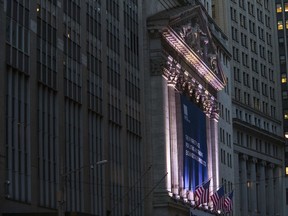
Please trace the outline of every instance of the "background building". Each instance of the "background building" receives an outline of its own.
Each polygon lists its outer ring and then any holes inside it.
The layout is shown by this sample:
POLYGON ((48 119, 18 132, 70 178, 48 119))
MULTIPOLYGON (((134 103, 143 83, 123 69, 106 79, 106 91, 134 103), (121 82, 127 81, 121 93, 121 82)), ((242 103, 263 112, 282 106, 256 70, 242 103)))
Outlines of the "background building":
POLYGON ((280 68, 280 75, 282 95, 283 119, 283 123, 285 139, 285 171, 286 177, 285 181, 286 185, 285 186, 285 202, 286 212, 288 212, 288 182, 287 178, 288 172, 288 151, 287 147, 288 131, 288 99, 287 76, 287 42, 288 20, 287 16, 288 10, 288 1, 284 0, 277 0, 276 2, 275 0, 276 6, 275 10, 276 14, 276 17, 278 37, 279 58, 280 68))
POLYGON ((279 78, 278 50, 276 42, 277 35, 275 25, 275 3, 267 0, 227 1, 217 0, 212 3, 212 14, 217 22, 228 36, 230 48, 232 55, 231 67, 233 82, 232 92, 233 120, 234 167, 235 173, 235 179, 234 183, 235 193, 234 204, 235 202, 234 215, 284 215, 283 188, 284 147, 282 126, 281 101, 279 78))
MULTIPOLYGON (((145 1, 137 0, 62 0, 2 0, 0 4, 0 33, 0 50, 0 74, 0 161, 0 213, 7 215, 14 213, 53 213, 65 211, 70 213, 96 215, 180 215, 211 215, 210 207, 195 209, 195 198, 191 190, 211 178, 211 192, 224 185, 226 193, 234 190, 234 215, 283 215, 282 181, 284 156, 281 104, 279 89, 277 48, 274 43, 276 38, 275 3, 267 0, 214 1, 158 0, 145 1), (199 134, 187 139, 186 129, 190 127, 199 134), (196 145, 199 163, 191 162, 189 154, 194 156, 196 145), (187 175, 187 168, 191 165, 190 170, 200 171, 187 175), (200 123, 190 125, 192 118, 200 123), (222 30, 217 26, 211 16, 216 19, 222 30), (106 165, 97 163, 107 159, 106 165)), ((284 15, 284 4, 278 18, 284 15)), ((280 51, 280 64, 285 63, 280 51)), ((282 20, 283 32, 287 31, 282 20)), ((286 36, 282 41, 286 43, 286 36)))
POLYGON ((0 212, 5 213, 48 212, 56 212, 59 203, 63 211, 89 213, 93 215, 143 215, 143 207, 141 203, 144 195, 142 177, 148 170, 144 167, 143 110, 143 58, 141 50, 143 33, 142 22, 142 1, 115 0, 107 1, 96 0, 92 1, 68 0, 59 1, 53 0, 22 1, 5 0, 0 2, 0 40, 0 69, 1 73, 0 140, 0 212), (97 161, 108 160, 107 164, 96 167, 97 161), (93 170, 89 165, 95 165, 93 170))

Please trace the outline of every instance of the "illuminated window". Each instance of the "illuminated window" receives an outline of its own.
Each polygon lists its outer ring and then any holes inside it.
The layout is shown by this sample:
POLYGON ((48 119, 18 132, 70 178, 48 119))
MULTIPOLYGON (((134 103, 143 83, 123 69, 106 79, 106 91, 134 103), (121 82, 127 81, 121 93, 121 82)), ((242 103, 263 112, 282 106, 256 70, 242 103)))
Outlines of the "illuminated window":
MULTIPOLYGON (((277 4, 276 6, 277 10, 276 8, 277 13, 281 13, 282 12, 282 8, 281 4, 277 4)), ((286 5, 286 4, 285 3, 285 5, 286 5)))
POLYGON ((288 3, 285 3, 285 12, 288 12, 288 3))
POLYGON ((288 29, 288 21, 287 19, 285 23, 286 29, 288 29))
MULTIPOLYGON (((284 110, 284 119, 287 120, 288 118, 288 110, 284 110)), ((285 135, 286 137, 286 132, 285 135)), ((288 134, 287 133, 287 135, 288 135, 288 134)))
POLYGON ((278 21, 277 24, 278 28, 277 26, 278 30, 283 30, 283 21, 278 21))
POLYGON ((286 175, 288 175, 288 167, 286 167, 285 170, 286 175))
POLYGON ((286 74, 281 74, 281 83, 286 83, 287 82, 287 78, 286 74))

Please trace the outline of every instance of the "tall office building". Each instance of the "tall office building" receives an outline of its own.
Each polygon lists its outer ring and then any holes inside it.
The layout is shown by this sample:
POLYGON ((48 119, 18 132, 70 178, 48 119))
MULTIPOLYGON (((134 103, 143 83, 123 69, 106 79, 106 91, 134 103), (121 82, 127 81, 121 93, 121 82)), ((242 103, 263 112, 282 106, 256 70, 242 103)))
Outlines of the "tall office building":
POLYGON ((288 1, 284 0, 275 1, 276 6, 275 10, 276 14, 276 21, 278 36, 279 59, 280 69, 280 75, 282 96, 283 120, 283 125, 285 141, 285 177, 286 175, 285 182, 285 197, 284 201, 285 201, 286 212, 288 212, 288 177, 287 179, 288 173, 288 147, 287 149, 288 143, 288 94, 287 77, 288 75, 287 70, 288 67, 287 62, 287 51, 288 51, 287 47, 288 41, 287 42, 288 28, 288 1))
POLYGON ((143 215, 143 205, 139 205, 144 197, 142 175, 148 171, 144 169, 143 138, 143 57, 140 48, 142 44, 142 5, 136 0, 21 0, 0 0, 0 47, 2 51, 0 55, 0 105, 0 213, 35 213, 39 214, 47 212, 69 212, 88 213, 92 215, 143 215), (98 161, 108 160, 107 164, 98 164, 98 161))
POLYGON ((277 39, 277 35, 275 23, 275 2, 266 0, 233 0, 229 1, 223 0, 214 0, 212 13, 215 19, 229 37, 230 50, 232 54, 231 69, 233 80, 232 94, 233 118, 234 167, 235 173, 234 187, 235 191, 234 204, 234 215, 284 215, 283 189, 284 159, 284 145, 282 123, 282 119, 280 86, 278 57, 277 39))
POLYGON ((194 192, 197 187, 210 180, 210 195, 223 184, 229 193, 233 186, 232 156, 233 151, 230 108, 231 83, 227 38, 211 18, 211 1, 166 0, 152 1, 128 0, 2 0, 0 4, 0 32, 6 32, 0 35, 0 72, 2 76, 0 80, 0 213, 6 216, 22 213, 39 215, 48 213, 61 215, 65 212, 71 215, 156 215, 190 215, 205 216, 215 214, 210 202, 199 207, 194 192))

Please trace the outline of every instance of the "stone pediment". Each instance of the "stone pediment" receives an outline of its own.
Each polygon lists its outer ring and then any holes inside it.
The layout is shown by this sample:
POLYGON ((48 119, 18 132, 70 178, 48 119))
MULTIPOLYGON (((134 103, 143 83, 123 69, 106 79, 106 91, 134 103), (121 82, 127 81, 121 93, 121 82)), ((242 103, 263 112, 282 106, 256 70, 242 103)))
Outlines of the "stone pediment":
POLYGON ((148 28, 154 24, 156 24, 159 29, 166 40, 177 52, 181 53, 188 63, 194 67, 198 73, 214 86, 215 89, 219 90, 223 88, 226 82, 224 74, 221 68, 217 53, 217 49, 215 45, 207 22, 205 18, 206 14, 202 10, 200 6, 191 6, 189 7, 179 8, 169 11, 162 12, 148 19, 148 28))

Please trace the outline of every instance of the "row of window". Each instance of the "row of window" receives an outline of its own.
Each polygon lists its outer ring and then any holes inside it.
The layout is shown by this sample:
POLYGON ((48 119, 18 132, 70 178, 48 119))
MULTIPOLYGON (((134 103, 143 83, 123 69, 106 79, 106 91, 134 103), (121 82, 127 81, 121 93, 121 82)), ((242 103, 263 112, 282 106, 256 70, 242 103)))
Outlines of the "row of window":
MULTIPOLYGON (((283 30, 284 29, 284 25, 282 20, 278 20, 280 21, 277 21, 277 29, 279 30, 283 30)), ((288 29, 288 20, 286 20, 285 23, 285 28, 288 29)))
MULTIPOLYGON (((242 64, 247 67, 249 68, 251 66, 252 71, 258 73, 258 60, 252 57, 250 59, 250 63, 249 61, 248 54, 244 52, 242 52, 242 64)), ((235 61, 240 62, 240 53, 238 48, 233 46, 232 48, 232 52, 233 58, 235 61)), ((266 48, 261 45, 259 45, 260 57, 264 59, 265 60, 266 58, 266 54, 265 49, 266 48)), ((251 47, 251 51, 257 54, 257 50, 256 43, 255 41, 251 39, 250 42, 251 47)), ((272 64, 273 60, 272 53, 270 50, 267 50, 267 56, 268 62, 272 64)))
POLYGON ((218 108, 219 106, 219 112, 220 118, 221 118, 227 122, 229 124, 231 124, 230 111, 230 110, 225 107, 224 109, 224 106, 224 105, 220 103, 219 102, 218 108), (224 111, 225 109, 225 114, 224 116, 224 111))
POLYGON ((29 40, 30 38, 29 29, 18 23, 12 19, 11 20, 8 16, 7 18, 6 25, 6 41, 14 47, 27 54, 29 54, 29 40))
POLYGON ((231 143, 232 145, 231 140, 231 136, 228 132, 224 131, 226 130, 220 127, 219 132, 220 138, 220 142, 224 144, 228 144, 226 145, 231 148, 231 143))
POLYGON ((227 193, 232 191, 233 190, 233 186, 232 182, 229 181, 223 178, 222 178, 221 182, 222 182, 223 187, 224 185, 224 192, 227 193))
POLYGON ((87 81, 88 90, 87 88, 88 104, 88 106, 90 110, 99 114, 102 114, 103 110, 102 105, 102 97, 103 99, 102 90, 102 79, 101 79, 93 73, 90 72, 89 78, 87 81))
POLYGON ((79 170, 78 172, 74 172, 68 175, 71 180, 66 186, 66 197, 70 197, 68 198, 65 203, 67 209, 71 209, 71 211, 83 211, 83 205, 84 207, 82 196, 83 198, 83 186, 79 183, 83 182, 83 170, 79 167, 83 167, 83 146, 84 144, 82 139, 83 135, 82 121, 83 115, 83 111, 80 105, 71 100, 67 98, 65 100, 65 135, 65 162, 64 168, 65 166, 67 172, 74 170, 79 170))
MULTIPOLYGON (((244 86, 250 87, 250 76, 248 72, 243 71, 242 77, 240 73, 240 69, 237 67, 235 66, 233 67, 234 81, 241 83, 243 79, 243 82, 244 86)), ((267 67, 261 63, 260 62, 260 67, 261 77, 267 79, 267 67)), ((269 81, 273 83, 275 82, 274 71, 270 69, 269 70, 269 81)), ((259 79, 255 78, 255 84, 253 79, 252 77, 253 89, 253 90, 257 90, 257 88, 259 92, 259 87, 256 87, 260 84, 258 84, 258 80, 259 79)), ((282 82, 283 83, 287 82, 283 79, 282 82)), ((285 77, 283 74, 283 78, 286 78, 285 77)), ((258 71, 257 72, 258 74, 258 71)))
MULTIPOLYGON (((254 121, 251 120, 253 120, 253 116, 249 113, 244 112, 246 113, 245 114, 244 118, 242 115, 242 111, 238 109, 236 109, 236 118, 237 118, 255 126, 263 129, 270 132, 275 133, 277 132, 277 126, 264 120, 261 120, 259 117, 255 116, 254 117, 254 121)), ((268 103, 264 102, 261 103, 263 103, 263 107, 265 107, 265 109, 268 113, 268 103)), ((271 106, 271 112, 275 112, 276 110, 277 109, 273 106, 271 106)))
POLYGON ((237 130, 236 136, 236 140, 237 144, 248 148, 253 149, 259 152, 274 156, 274 157, 278 157, 278 147, 269 142, 259 138, 253 137, 251 135, 243 133, 244 132, 238 131, 237 130))
MULTIPOLYGON (((235 100, 253 108, 263 112, 273 117, 275 117, 275 110, 276 108, 272 105, 271 104, 270 114, 268 111, 268 103, 264 101, 263 100, 261 105, 261 100, 257 97, 253 96, 255 97, 252 98, 249 92, 243 91, 243 94, 241 89, 237 87, 235 87, 234 90, 234 98, 235 100)), ((275 100, 275 89, 271 87, 270 88, 270 99, 275 100)), ((267 85, 266 87, 264 83, 263 85, 264 91, 268 91, 264 89, 267 88, 267 85)), ((267 92, 264 93, 267 94, 267 92)), ((287 97, 286 98, 287 100, 287 97)))
MULTIPOLYGON (((246 20, 247 20, 245 15, 240 12, 239 11, 239 16, 240 24, 243 28, 247 29, 247 24, 246 20)), ((231 20, 235 22, 236 24, 238 21, 237 15, 237 11, 236 9, 231 7, 230 10, 230 14, 231 20)), ((260 23, 264 24, 263 12, 261 10, 257 9, 257 13, 258 25, 260 21, 260 23)), ((250 32, 255 34, 255 22, 249 19, 249 28, 250 32)), ((265 14, 265 25, 266 27, 271 28, 271 20, 269 16, 265 14)))
POLYGON ((232 155, 228 152, 227 152, 221 148, 220 155, 220 159, 221 163, 228 166, 228 167, 232 168, 232 155))
MULTIPOLYGON (((88 121, 89 123, 87 128, 89 140, 89 164, 95 164, 104 158, 103 153, 103 119, 97 113, 93 112, 88 112, 88 121)), ((103 186, 105 185, 103 176, 104 176, 103 170, 99 167, 96 169, 90 169, 90 182, 94 183, 89 185, 91 201, 94 205, 91 205, 91 213, 95 215, 105 215, 104 208, 104 200, 102 199, 104 192, 103 186)))
MULTIPOLYGON (((238 0, 239 7, 245 11, 246 9, 246 1, 248 0, 238 0)), ((269 0, 264 0, 264 4, 264 8, 269 11, 269 3, 268 5, 269 0)), ((253 4, 248 1, 248 10, 253 10, 254 8, 254 4, 253 4)), ((257 4, 260 4, 258 5, 257 6, 257 7, 261 7, 263 5, 263 1, 262 3, 263 0, 257 0, 257 4)), ((236 0, 230 0, 233 2, 236 4, 236 0)))
POLYGON ((40 193, 39 200, 41 206, 50 207, 56 208, 56 198, 57 178, 59 166, 56 155, 58 154, 57 119, 56 92, 50 89, 43 85, 39 85, 38 94, 39 92, 38 101, 38 137, 39 159, 38 157, 39 165, 39 190, 40 193))
POLYGON ((283 11, 288 12, 288 3, 284 3, 284 9, 282 5, 283 4, 278 3, 280 4, 276 4, 276 12, 278 13, 282 13, 283 11))
POLYGON ((80 18, 81 18, 80 12, 81 14, 80 7, 80 3, 79 1, 63 0, 63 10, 65 13, 67 15, 73 20, 79 24, 80 24, 81 20, 80 18))
POLYGON ((6 192, 10 197, 12 199, 27 203, 31 202, 31 181, 29 177, 31 174, 31 152, 30 135, 31 133, 29 124, 30 120, 29 118, 30 114, 29 87, 29 81, 28 76, 15 69, 9 68, 8 67, 6 85, 6 90, 7 94, 5 103, 6 107, 6 122, 5 126, 6 135, 5 137, 7 161, 6 165, 7 169, 6 177, 10 182, 6 192))
POLYGON ((88 1, 86 5, 87 10, 86 17, 86 28, 87 32, 91 33, 90 37, 95 37, 99 40, 101 40, 101 14, 100 3, 98 3, 97 1, 97 5, 93 5, 96 4, 95 2, 88 1))

